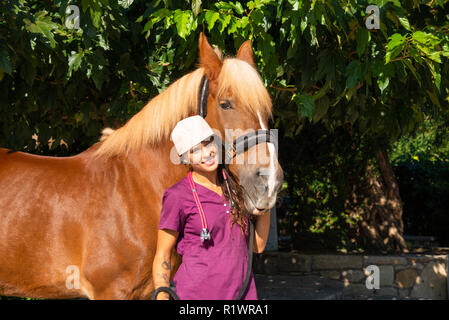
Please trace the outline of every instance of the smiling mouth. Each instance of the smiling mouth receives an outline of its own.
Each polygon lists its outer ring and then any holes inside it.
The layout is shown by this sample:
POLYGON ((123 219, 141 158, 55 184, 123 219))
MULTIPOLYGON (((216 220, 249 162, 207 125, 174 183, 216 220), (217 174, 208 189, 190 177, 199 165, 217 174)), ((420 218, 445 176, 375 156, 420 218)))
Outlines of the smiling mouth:
POLYGON ((206 160, 201 162, 203 164, 211 164, 215 163, 215 159, 216 158, 212 157, 207 159, 206 160))

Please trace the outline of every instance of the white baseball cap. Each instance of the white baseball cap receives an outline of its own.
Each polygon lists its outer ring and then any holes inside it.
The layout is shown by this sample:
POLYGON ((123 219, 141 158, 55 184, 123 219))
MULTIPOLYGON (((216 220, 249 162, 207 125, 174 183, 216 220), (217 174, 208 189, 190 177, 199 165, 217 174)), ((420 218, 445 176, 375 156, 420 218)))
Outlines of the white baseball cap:
POLYGON ((205 120, 199 114, 194 116, 188 117, 178 122, 172 131, 170 137, 173 142, 177 152, 179 156, 188 151, 193 147, 214 134, 214 132, 205 120))

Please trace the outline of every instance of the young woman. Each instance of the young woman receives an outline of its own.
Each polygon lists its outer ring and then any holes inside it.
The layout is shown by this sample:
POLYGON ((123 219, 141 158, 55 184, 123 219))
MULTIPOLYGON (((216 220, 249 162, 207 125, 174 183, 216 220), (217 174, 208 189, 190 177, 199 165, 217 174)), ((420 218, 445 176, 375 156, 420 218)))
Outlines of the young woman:
MULTIPOLYGON (((153 265, 153 280, 155 289, 162 287, 170 287, 171 253, 174 247, 182 258, 182 263, 174 277, 175 291, 180 299, 199 300, 231 300, 236 298, 242 287, 246 274, 248 259, 248 248, 249 226, 248 215, 244 210, 242 190, 232 173, 225 170, 223 165, 219 163, 219 145, 214 137, 214 133, 202 116, 193 116, 182 120, 175 126, 171 136, 183 164, 190 166, 188 175, 164 191, 159 226, 157 248, 153 265)), ((259 253, 264 250, 269 230, 270 214, 258 215, 255 225, 254 251, 259 253)), ((253 273, 242 299, 257 300, 257 295, 253 273)), ((161 291, 156 299, 169 299, 168 294, 161 291)))

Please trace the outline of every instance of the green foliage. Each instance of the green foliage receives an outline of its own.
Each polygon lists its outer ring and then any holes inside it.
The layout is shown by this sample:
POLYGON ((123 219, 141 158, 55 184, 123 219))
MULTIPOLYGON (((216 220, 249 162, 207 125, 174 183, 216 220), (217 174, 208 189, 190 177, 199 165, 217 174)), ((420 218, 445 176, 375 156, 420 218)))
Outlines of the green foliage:
POLYGON ((413 131, 422 121, 426 104, 435 112, 446 110, 449 97, 448 78, 449 37, 444 7, 448 1, 373 1, 380 9, 380 29, 368 30, 365 25, 367 1, 342 2, 333 0, 295 1, 258 0, 245 2, 233 1, 133 1, 85 0, 69 3, 78 5, 81 13, 79 30, 66 28, 68 0, 45 1, 3 0, 0 9, 0 86, 1 144, 8 147, 38 152, 68 153, 57 146, 62 138, 73 152, 80 152, 98 138, 101 126, 121 124, 172 81, 194 67, 197 57, 197 39, 200 31, 207 31, 210 41, 224 49, 225 53, 233 54, 243 41, 251 38, 258 67, 274 98, 276 109, 276 127, 286 127, 286 136, 295 137, 307 121, 322 122, 330 131, 346 123, 357 124, 362 133, 393 142, 401 135, 413 131), (46 150, 45 143, 51 137, 57 140, 51 150, 46 150), (31 135, 37 133, 41 144, 36 151, 31 135))
MULTIPOLYGON (((116 126, 122 124, 145 105, 148 100, 172 81, 171 67, 164 67, 165 61, 174 55, 167 52, 168 43, 163 46, 149 46, 142 35, 142 26, 134 21, 137 16, 129 1, 84 0, 77 4, 80 8, 80 29, 68 29, 65 24, 69 16, 66 12, 68 0, 44 1, 9 0, 0 6, 0 97, 0 146, 37 153, 65 155, 78 153, 86 149, 97 140, 103 126, 116 126), (35 132, 40 143, 38 147, 32 137, 35 132), (50 149, 46 142, 51 138, 55 140, 50 149)), ((146 7, 141 5, 135 9, 140 12, 146 7)))
POLYGON ((449 128, 446 121, 442 119, 425 119, 423 128, 418 132, 403 137, 392 146, 391 157, 398 180, 402 200, 404 204, 403 220, 404 220, 405 233, 412 235, 436 236, 441 246, 449 246, 449 237, 446 230, 449 223, 449 215, 447 210, 449 202, 449 128))
POLYGON ((287 248, 305 251, 316 250, 344 251, 361 249, 354 240, 354 232, 358 217, 352 213, 353 209, 348 202, 353 197, 354 187, 359 187, 364 173, 367 156, 373 152, 369 147, 362 144, 361 139, 341 127, 333 133, 329 132, 322 124, 307 124, 299 134, 299 139, 286 138, 280 141, 280 158, 285 174, 285 185, 280 194, 287 197, 288 204, 284 202, 277 212, 280 223, 279 222, 280 236, 290 236, 292 241, 288 243, 287 248))
POLYGON ((423 125, 419 130, 403 137, 393 144, 392 147, 390 159, 394 165, 400 162, 405 162, 409 163, 425 161, 430 163, 439 161, 444 162, 449 162, 449 130, 448 121, 443 119, 437 119, 425 118, 423 125))

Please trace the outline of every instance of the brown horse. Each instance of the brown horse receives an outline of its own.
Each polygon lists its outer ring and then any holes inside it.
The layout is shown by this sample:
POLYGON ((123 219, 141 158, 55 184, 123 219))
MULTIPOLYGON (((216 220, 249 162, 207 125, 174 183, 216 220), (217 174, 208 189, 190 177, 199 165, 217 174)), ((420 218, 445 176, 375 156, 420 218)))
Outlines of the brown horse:
MULTIPOLYGON (((162 93, 154 98, 121 128, 104 130, 102 140, 84 152, 72 157, 47 157, 0 149, 0 295, 52 298, 125 299, 148 299, 153 291, 152 278, 152 264, 156 246, 156 238, 163 191, 186 175, 187 167, 177 164, 173 144, 170 140, 170 132, 179 120, 198 113, 198 92, 201 80, 204 75, 209 79, 208 113, 205 120, 225 138, 225 129, 239 129, 243 132, 253 129, 267 129, 268 118, 272 118, 272 106, 270 98, 255 67, 250 41, 244 42, 235 58, 222 59, 219 53, 210 46, 205 36, 201 33, 199 41, 199 68, 176 81, 162 93)), ((249 204, 248 211, 252 212, 254 208, 267 209, 274 205, 283 177, 272 143, 263 143, 263 152, 259 152, 256 164, 231 163, 229 169, 240 178, 249 204)), ((179 256, 173 255, 173 274, 180 262, 179 256)), ((255 148, 251 147, 244 154, 249 154, 255 148)))

